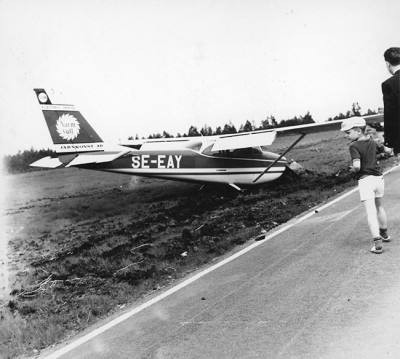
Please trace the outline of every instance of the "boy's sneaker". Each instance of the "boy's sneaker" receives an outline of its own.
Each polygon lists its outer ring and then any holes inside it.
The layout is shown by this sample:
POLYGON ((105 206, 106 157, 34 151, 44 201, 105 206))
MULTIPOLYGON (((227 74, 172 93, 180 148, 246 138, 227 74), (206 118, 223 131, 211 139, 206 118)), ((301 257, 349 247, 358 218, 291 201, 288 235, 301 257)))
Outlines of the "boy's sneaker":
POLYGON ((381 245, 381 240, 382 242, 381 238, 377 239, 374 239, 374 245, 371 249, 371 252, 377 254, 381 254, 383 251, 383 249, 381 245))
POLYGON ((383 242, 390 242, 390 238, 392 238, 388 235, 387 230, 384 230, 380 229, 379 231, 383 242))

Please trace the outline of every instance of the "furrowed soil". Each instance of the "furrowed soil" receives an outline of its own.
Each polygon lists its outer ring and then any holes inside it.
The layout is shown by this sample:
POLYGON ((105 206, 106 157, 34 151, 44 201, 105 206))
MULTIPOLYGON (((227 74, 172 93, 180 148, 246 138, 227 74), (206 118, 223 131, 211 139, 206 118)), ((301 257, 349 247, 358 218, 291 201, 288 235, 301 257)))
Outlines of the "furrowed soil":
MULTIPOLYGON (((23 355, 39 354, 40 350, 75 334, 104 317, 182 278, 190 272, 250 243, 259 235, 324 202, 356 183, 348 173, 348 143, 338 131, 309 135, 294 149, 285 156, 289 159, 294 159, 304 167, 299 176, 290 173, 278 181, 240 193, 228 187, 208 186, 200 192, 197 185, 73 169, 52 170, 5 176, 5 212, 2 216, 3 236, 8 242, 8 274, 3 273, 3 298, 0 323, 0 358, 13 358, 23 355)), ((279 139, 269 150, 280 153, 296 138, 290 136, 279 139)), ((380 161, 382 169, 393 166, 398 159, 391 158, 380 161)))

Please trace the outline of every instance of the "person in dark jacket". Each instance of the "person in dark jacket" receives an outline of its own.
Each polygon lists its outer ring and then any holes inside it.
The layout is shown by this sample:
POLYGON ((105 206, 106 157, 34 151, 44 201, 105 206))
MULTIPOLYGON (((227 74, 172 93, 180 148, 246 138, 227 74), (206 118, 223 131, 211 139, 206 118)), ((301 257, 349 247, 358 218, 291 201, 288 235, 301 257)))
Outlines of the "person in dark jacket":
POLYGON ((395 155, 400 153, 400 47, 391 47, 384 52, 384 57, 388 71, 393 76, 382 83, 382 88, 384 107, 384 137, 386 146, 392 148, 395 155))

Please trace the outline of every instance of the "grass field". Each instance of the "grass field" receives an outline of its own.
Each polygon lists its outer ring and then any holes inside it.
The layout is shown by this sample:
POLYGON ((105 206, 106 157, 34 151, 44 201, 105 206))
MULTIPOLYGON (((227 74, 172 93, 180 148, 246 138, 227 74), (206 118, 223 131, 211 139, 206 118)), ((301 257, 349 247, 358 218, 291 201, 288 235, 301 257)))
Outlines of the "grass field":
MULTIPOLYGON (((241 193, 226 187, 208 187, 200 192, 197 185, 73 169, 52 170, 6 176, 4 232, 8 242, 9 276, 7 292, 11 294, 3 300, 0 324, 0 357, 8 358, 37 353, 42 349, 75 334, 111 313, 140 298, 167 286, 198 268, 249 243, 264 230, 269 230, 323 202, 355 184, 348 172, 348 145, 342 134, 337 131, 309 135, 293 150, 285 156, 302 164, 306 171, 295 180, 289 178, 241 193)), ((283 137, 274 144, 272 150, 280 152, 293 141, 293 137, 283 137)), ((397 160, 393 158, 381 162, 383 168, 392 166, 397 160)))

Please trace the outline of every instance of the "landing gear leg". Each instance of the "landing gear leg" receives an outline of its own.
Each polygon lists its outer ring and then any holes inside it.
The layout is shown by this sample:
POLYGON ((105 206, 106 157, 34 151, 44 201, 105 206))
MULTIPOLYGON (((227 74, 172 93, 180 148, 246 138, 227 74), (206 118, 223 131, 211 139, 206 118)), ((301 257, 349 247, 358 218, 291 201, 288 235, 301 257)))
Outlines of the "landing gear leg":
POLYGON ((236 190, 240 192, 244 192, 245 191, 233 183, 230 183, 228 184, 236 190))

